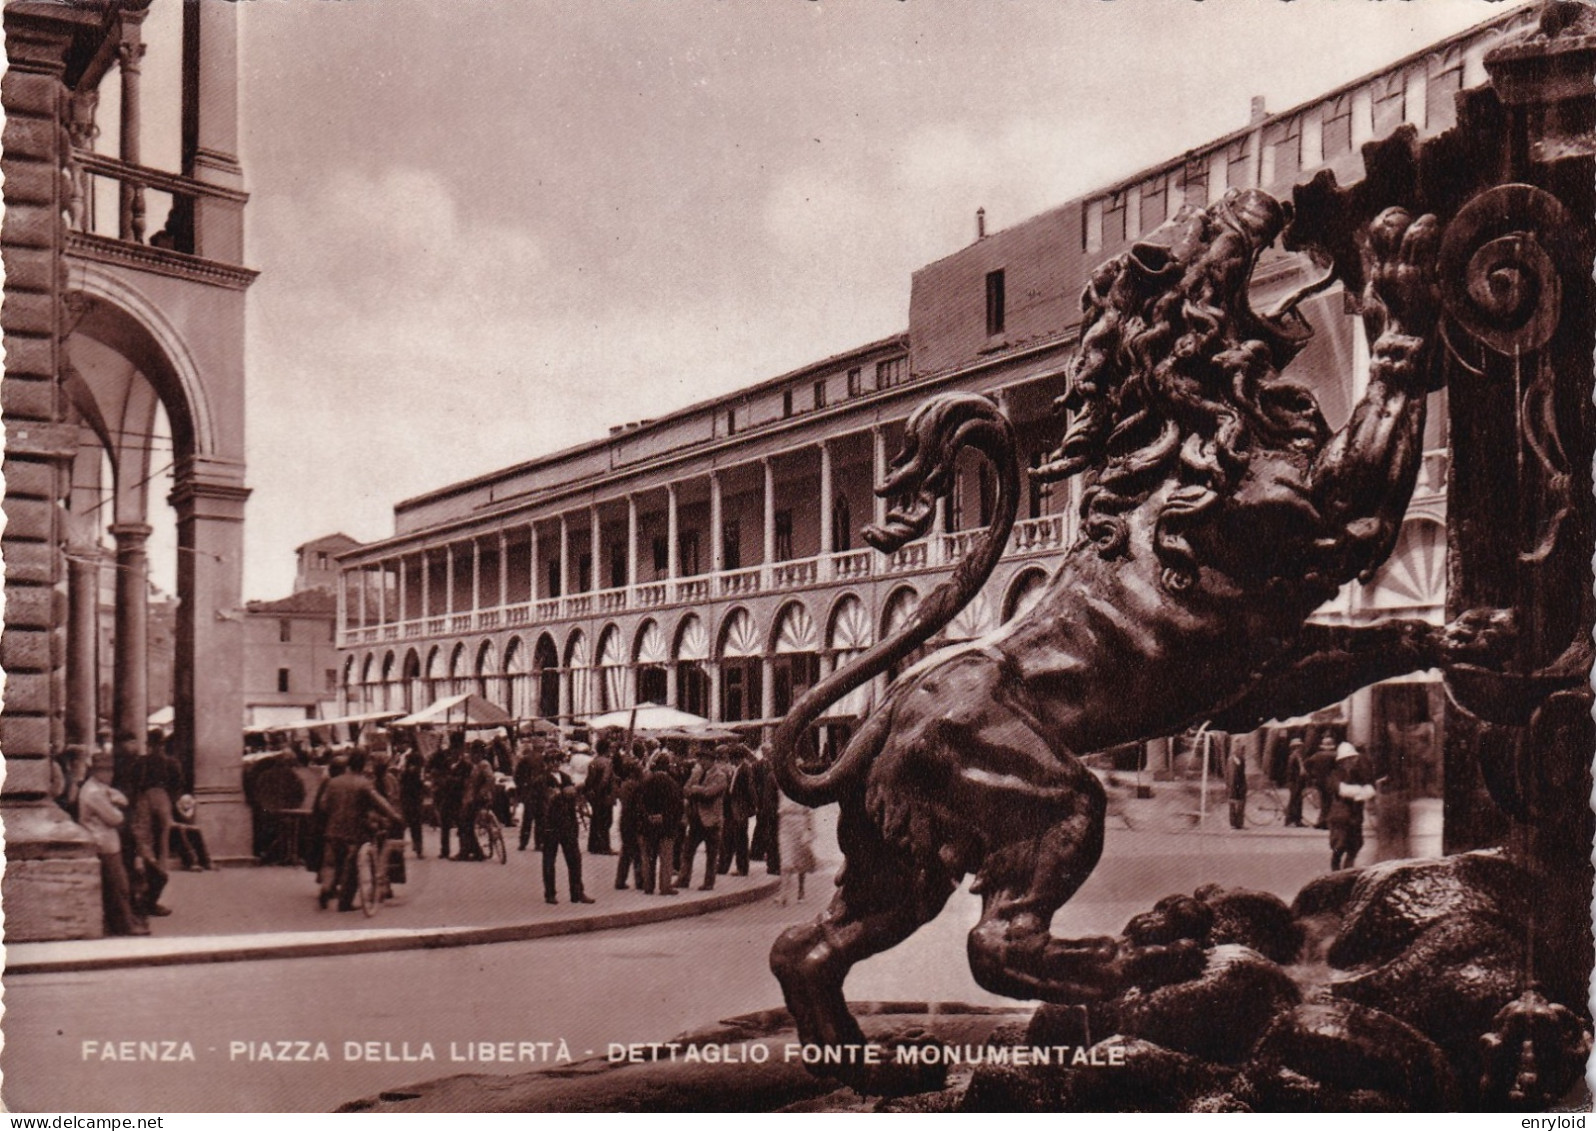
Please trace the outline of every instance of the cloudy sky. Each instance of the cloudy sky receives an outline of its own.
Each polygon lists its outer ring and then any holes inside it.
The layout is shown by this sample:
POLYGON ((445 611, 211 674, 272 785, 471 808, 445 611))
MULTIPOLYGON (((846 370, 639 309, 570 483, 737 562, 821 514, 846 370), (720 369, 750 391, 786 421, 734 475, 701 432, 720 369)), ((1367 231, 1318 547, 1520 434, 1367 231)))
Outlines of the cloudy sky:
POLYGON ((1504 9, 1484 0, 1207 0, 718 0, 258 0, 241 8, 242 157, 250 190, 248 263, 263 273, 250 294, 247 596, 270 599, 290 590, 293 546, 336 529, 365 540, 391 533, 394 501, 604 433, 610 424, 655 415, 906 328, 910 271, 971 241, 977 206, 1000 228, 1245 123, 1251 94, 1281 110, 1504 9))

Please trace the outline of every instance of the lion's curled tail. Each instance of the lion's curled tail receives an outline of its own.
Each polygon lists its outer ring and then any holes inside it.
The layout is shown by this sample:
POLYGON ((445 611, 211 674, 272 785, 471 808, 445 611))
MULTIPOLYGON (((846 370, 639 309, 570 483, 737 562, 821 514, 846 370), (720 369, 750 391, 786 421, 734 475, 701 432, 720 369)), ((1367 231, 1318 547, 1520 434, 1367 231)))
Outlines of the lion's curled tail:
POLYGON ((802 696, 776 728, 770 746, 774 774, 783 791, 803 805, 818 806, 834 800, 839 790, 863 771, 875 753, 871 743, 852 741, 836 763, 816 774, 797 766, 796 742, 828 707, 909 655, 952 620, 980 591, 1001 557, 1016 519, 1020 492, 1018 451, 1012 424, 990 399, 977 394, 959 393, 936 397, 919 407, 907 421, 904 445, 876 494, 906 500, 889 512, 883 525, 866 527, 863 538, 882 553, 891 553, 930 530, 938 501, 952 489, 958 453, 966 446, 980 451, 991 461, 999 481, 993 521, 973 551, 922 601, 912 619, 897 634, 872 646, 857 661, 826 676, 802 696))

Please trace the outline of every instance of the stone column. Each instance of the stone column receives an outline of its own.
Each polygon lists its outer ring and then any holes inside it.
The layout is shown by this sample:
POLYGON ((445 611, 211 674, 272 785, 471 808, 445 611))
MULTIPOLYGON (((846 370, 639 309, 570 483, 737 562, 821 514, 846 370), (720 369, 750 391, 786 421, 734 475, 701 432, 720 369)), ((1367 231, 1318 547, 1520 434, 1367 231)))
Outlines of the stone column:
POLYGON ((636 495, 628 494, 627 499, 627 570, 626 581, 629 588, 636 587, 638 580, 638 513, 636 495))
POLYGON ((602 575, 601 525, 598 505, 596 503, 589 506, 590 578, 589 590, 593 591, 608 588, 607 584, 601 584, 602 575))
POLYGON ((148 605, 149 589, 146 544, 151 528, 143 523, 117 523, 109 528, 115 540, 115 634, 113 668, 113 716, 114 738, 119 756, 137 756, 146 753, 145 735, 148 719, 148 605))
POLYGON ((474 534, 471 539, 472 576, 471 581, 471 610, 473 614, 481 609, 481 553, 480 538, 474 534))
MULTIPOLYGON (((455 610, 455 550, 453 544, 447 544, 443 547, 446 554, 444 616, 452 615, 455 610)), ((445 626, 448 631, 450 626, 445 626)))
POLYGON ((407 596, 407 579, 406 558, 402 554, 397 558, 396 615, 396 621, 402 623, 408 619, 407 596))
POLYGON ((710 540, 711 568, 713 573, 718 574, 725 572, 723 499, 721 482, 718 470, 711 470, 709 475, 710 499, 710 540))
POLYGON ((506 531, 502 529, 498 532, 498 584, 497 605, 502 608, 508 604, 508 569, 507 536, 506 531))
POLYGON ((819 580, 829 580, 831 574, 831 556, 835 549, 833 497, 834 492, 832 459, 829 442, 823 441, 818 445, 819 457, 819 505, 820 549, 819 580))
POLYGON ((98 636, 100 549, 93 545, 70 546, 68 559, 67 686, 65 737, 66 743, 92 746, 95 741, 98 722, 98 636))
POLYGON ((198 809, 198 818, 214 857, 241 860, 252 855, 251 816, 243 795, 239 729, 243 716, 244 624, 237 612, 242 606, 243 508, 250 491, 241 484, 242 467, 224 464, 205 466, 197 458, 179 467, 171 502, 177 511, 179 612, 175 681, 175 750, 187 769, 198 809))
POLYGON ((338 643, 345 643, 349 627, 348 614, 348 571, 345 567, 339 571, 336 588, 336 623, 338 631, 338 643))
POLYGON ((539 550, 536 523, 532 521, 529 525, 529 600, 535 603, 539 598, 539 577, 540 569, 539 550))
POLYGON ((66 495, 79 442, 77 425, 61 423, 65 405, 60 390, 62 313, 59 288, 66 274, 62 257, 64 200, 62 107, 64 58, 76 27, 47 6, 10 5, 3 10, 8 68, 0 95, 9 137, 0 158, 3 170, 5 294, 4 357, 5 450, 4 455, 4 632, 0 636, 0 663, 7 672, 0 738, 6 768, 0 804, 5 826, 4 906, 6 942, 91 937, 101 934, 99 866, 91 836, 48 798, 49 760, 64 739, 66 645, 57 587, 67 578, 60 553, 64 522, 59 500, 66 495))
POLYGON ((381 561, 376 564, 378 581, 377 610, 377 624, 381 626, 388 623, 388 605, 387 600, 389 571, 387 562, 381 561))
POLYGON ((421 599, 421 606, 420 611, 423 622, 430 617, 430 551, 423 548, 420 555, 421 559, 420 581, 421 599))
MULTIPOLYGON (((147 47, 141 42, 141 26, 145 12, 139 8, 122 11, 119 20, 121 43, 117 46, 121 86, 120 159, 128 164, 137 165, 141 164, 140 130, 140 88, 141 62, 147 47)), ((144 187, 123 181, 120 187, 119 216, 119 238, 144 243, 145 223, 144 187)))
POLYGON ((666 486, 667 496, 667 577, 674 582, 680 575, 678 496, 676 483, 671 483, 666 486))
POLYGON ((765 588, 769 588, 771 583, 770 572, 776 553, 775 506, 775 479, 772 461, 768 458, 761 461, 763 482, 763 583, 765 588))
POLYGON ((194 254, 234 264, 243 262, 243 212, 245 200, 242 170, 238 160, 238 112, 237 5, 198 3, 183 5, 182 91, 181 96, 182 127, 181 142, 183 172, 194 179, 230 191, 198 198, 193 202, 192 235, 194 254))
POLYGON ((774 700, 774 657, 768 654, 761 656, 761 687, 760 718, 766 720, 772 719, 775 713, 774 700))
POLYGON ((708 661, 703 665, 708 677, 708 695, 709 701, 706 707, 706 715, 713 720, 722 722, 724 718, 721 701, 721 674, 720 663, 713 661, 708 661))
POLYGON ((569 529, 566 517, 563 513, 559 516, 559 567, 560 597, 565 598, 570 596, 569 556, 569 529))
MULTIPOLYGON (((872 491, 886 480, 887 469, 886 438, 884 426, 877 425, 872 430, 873 477, 872 491)), ((878 526, 885 523, 887 511, 887 498, 873 494, 873 522, 878 526)))

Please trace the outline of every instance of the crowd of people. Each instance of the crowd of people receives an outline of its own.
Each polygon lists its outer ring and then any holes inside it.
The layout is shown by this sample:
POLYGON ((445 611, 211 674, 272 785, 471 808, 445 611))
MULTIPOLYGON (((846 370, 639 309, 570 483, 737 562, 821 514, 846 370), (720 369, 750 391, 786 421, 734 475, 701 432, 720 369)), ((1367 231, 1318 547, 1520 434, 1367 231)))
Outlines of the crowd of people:
POLYGON ((718 875, 748 875, 755 863, 784 878, 781 901, 803 896, 803 875, 815 869, 811 812, 782 798, 767 761, 744 743, 721 741, 674 741, 610 731, 592 735, 590 746, 533 724, 490 732, 422 730, 385 735, 344 749, 293 745, 276 764, 258 772, 250 789, 259 814, 257 849, 262 858, 304 863, 318 874, 318 898, 323 908, 336 899, 341 910, 353 908, 352 856, 375 824, 389 825, 417 859, 427 855, 426 828, 437 828, 437 858, 470 862, 489 859, 478 832, 485 811, 503 828, 517 828, 516 848, 539 851, 545 902, 559 903, 562 860, 565 898, 581 905, 595 902, 584 875, 584 857, 615 857, 614 888, 672 897, 696 879, 699 891, 713 891, 718 875), (282 833, 289 826, 300 834, 290 842, 282 833), (308 770, 317 774, 307 789, 302 775, 308 770), (274 818, 295 823, 274 828, 274 818))
POLYGON ((160 899, 170 879, 174 843, 181 866, 197 871, 213 867, 205 840, 195 821, 195 805, 181 763, 168 752, 165 731, 150 729, 142 754, 129 742, 114 743, 110 727, 101 727, 94 746, 68 745, 59 759, 51 759, 51 798, 90 834, 99 857, 104 932, 108 935, 149 935, 149 919, 173 913, 160 899))

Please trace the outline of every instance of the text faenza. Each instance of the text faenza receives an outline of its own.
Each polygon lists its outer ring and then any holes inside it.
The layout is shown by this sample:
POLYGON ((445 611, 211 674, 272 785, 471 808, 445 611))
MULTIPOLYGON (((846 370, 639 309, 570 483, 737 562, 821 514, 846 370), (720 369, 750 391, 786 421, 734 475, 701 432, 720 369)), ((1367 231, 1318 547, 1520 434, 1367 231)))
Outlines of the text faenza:
POLYGON ((81 1041, 81 1060, 160 1062, 196 1061, 192 1045, 187 1041, 163 1040, 142 1040, 104 1041, 89 1039, 81 1041))

